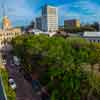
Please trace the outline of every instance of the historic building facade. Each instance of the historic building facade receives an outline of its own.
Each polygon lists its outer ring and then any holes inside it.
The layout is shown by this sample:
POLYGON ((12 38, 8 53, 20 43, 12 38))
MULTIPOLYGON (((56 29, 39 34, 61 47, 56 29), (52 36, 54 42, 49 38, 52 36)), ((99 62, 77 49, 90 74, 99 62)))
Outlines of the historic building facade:
POLYGON ((13 39, 11 38, 13 38, 19 35, 21 35, 21 29, 19 28, 13 28, 11 24, 11 22, 6 15, 3 19, 2 24, 2 28, 0 30, 0 50, 10 50, 11 48, 11 46, 9 42, 13 39))

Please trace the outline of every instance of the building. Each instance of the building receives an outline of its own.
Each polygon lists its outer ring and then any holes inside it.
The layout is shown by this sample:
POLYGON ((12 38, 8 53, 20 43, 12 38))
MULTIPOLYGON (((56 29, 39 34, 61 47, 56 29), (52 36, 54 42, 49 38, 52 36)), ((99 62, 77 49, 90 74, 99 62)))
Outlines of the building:
POLYGON ((90 41, 91 42, 93 42, 100 43, 100 32, 84 32, 83 36, 82 37, 90 41))
POLYGON ((45 32, 40 31, 42 30, 36 29, 31 29, 27 32, 35 35, 43 34, 45 32))
POLYGON ((36 29, 42 30, 42 17, 37 17, 36 20, 36 29))
POLYGON ((42 31, 50 32, 54 32, 58 30, 58 9, 55 7, 47 5, 45 5, 42 9, 42 31))
POLYGON ((98 22, 94 22, 92 25, 93 29, 94 27, 96 31, 100 31, 100 23, 98 22))
POLYGON ((10 41, 15 37, 19 35, 21 35, 21 29, 19 28, 13 28, 11 24, 11 22, 7 16, 4 16, 2 23, 2 28, 0 30, 0 50, 10 50, 11 48, 10 41))
POLYGON ((64 23, 64 27, 67 28, 80 28, 80 20, 73 19, 71 20, 65 20, 64 23))
POLYGON ((31 30, 36 28, 36 24, 33 20, 28 26, 24 27, 24 30, 22 30, 26 33, 27 33, 31 30))

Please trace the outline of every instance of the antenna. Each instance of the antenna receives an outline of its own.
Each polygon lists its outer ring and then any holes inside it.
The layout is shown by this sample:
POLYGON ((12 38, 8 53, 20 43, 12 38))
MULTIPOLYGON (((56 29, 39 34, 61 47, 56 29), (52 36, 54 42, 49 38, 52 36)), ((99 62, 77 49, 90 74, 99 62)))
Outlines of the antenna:
MULTIPOLYGON (((6 13, 5 8, 5 4, 3 0, 1 5, 2 9, 2 20, 4 18, 6 13)), ((3 22, 2 23, 2 29, 4 29, 3 22)))
POLYGON ((2 15, 4 18, 5 14, 5 5, 3 1, 2 6, 2 15))

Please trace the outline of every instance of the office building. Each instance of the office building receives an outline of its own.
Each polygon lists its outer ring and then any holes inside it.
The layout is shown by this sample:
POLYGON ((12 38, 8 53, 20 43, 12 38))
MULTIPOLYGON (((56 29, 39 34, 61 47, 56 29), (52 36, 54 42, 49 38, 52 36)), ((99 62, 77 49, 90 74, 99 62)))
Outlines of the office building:
POLYGON ((54 32, 58 30, 58 12, 57 7, 49 6, 50 5, 45 5, 42 9, 42 31, 50 32, 54 32))
POLYGON ((37 17, 36 20, 36 29, 42 30, 42 17, 37 17))
POLYGON ((80 28, 80 20, 74 19, 70 20, 65 20, 64 23, 64 27, 67 28, 80 28))

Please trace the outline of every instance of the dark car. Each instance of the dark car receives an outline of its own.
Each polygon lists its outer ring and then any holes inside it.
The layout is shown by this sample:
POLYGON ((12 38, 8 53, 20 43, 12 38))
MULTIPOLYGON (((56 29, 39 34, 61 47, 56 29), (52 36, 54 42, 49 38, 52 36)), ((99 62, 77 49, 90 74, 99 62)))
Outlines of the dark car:
POLYGON ((41 85, 39 80, 32 80, 32 86, 34 93, 35 93, 40 96, 42 100, 50 100, 50 97, 46 89, 47 88, 45 88, 41 85))

